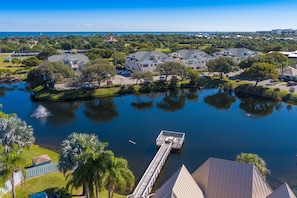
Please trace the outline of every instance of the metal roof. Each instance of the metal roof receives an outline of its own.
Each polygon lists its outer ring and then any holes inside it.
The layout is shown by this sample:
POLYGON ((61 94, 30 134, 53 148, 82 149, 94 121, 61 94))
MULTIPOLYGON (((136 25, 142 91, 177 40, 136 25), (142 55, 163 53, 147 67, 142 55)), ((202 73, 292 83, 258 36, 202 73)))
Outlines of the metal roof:
POLYGON ((161 186, 155 193, 153 197, 156 198, 189 198, 193 197, 198 198, 296 198, 289 186, 285 183, 273 192, 272 190, 265 180, 254 166, 250 164, 227 160, 214 158, 210 158, 202 164, 199 168, 190 175, 190 174, 184 165, 161 186))
POLYGON ((214 158, 209 158, 206 162, 201 165, 192 175, 194 179, 204 192, 206 198, 246 198, 263 198, 270 194, 272 191, 269 186, 253 165, 239 162, 220 159, 214 158))
POLYGON ((284 183, 284 184, 277 188, 273 193, 266 197, 267 198, 296 198, 296 197, 290 188, 287 183, 284 183))
POLYGON ((204 198, 204 197, 203 193, 190 174, 187 169, 183 164, 182 166, 175 174, 171 176, 171 178, 166 181, 155 193, 153 197, 156 198, 204 198))

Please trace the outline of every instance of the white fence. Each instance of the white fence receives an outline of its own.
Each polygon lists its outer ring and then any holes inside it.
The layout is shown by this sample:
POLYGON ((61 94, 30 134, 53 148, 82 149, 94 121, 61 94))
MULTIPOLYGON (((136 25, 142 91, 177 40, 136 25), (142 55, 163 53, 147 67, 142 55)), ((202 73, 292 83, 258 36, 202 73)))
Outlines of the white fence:
MULTIPOLYGON (((47 164, 41 165, 26 169, 27 175, 26 179, 43 175, 49 173, 53 172, 58 171, 58 163, 51 163, 47 164)), ((5 184, 5 188, 0 188, 0 198, 1 198, 1 194, 5 194, 9 192, 12 188, 12 186, 10 180, 8 180, 5 184)), ((17 185, 21 182, 23 178, 23 174, 21 172, 17 172, 15 175, 14 179, 15 181, 15 185, 17 185)))

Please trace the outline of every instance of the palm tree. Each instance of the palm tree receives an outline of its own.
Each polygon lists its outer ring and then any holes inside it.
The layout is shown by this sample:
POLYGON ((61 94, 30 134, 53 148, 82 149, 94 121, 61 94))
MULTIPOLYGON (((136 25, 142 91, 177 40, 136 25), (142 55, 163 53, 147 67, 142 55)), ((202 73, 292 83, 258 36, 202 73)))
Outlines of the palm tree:
POLYGON ((26 124, 26 122, 15 116, 11 116, 13 117, 4 118, 0 118, 0 141, 4 147, 4 153, 8 153, 12 148, 13 144, 17 144, 19 148, 19 149, 23 147, 29 147, 34 143, 35 139, 33 135, 33 130, 32 126, 26 124))
POLYGON ((242 153, 236 156, 236 161, 246 163, 253 164, 257 169, 261 175, 265 178, 266 173, 267 174, 270 174, 270 170, 266 168, 266 164, 265 161, 256 154, 250 153, 242 153))
POLYGON ((2 152, 1 151, 2 155, 0 155, 0 164, 3 164, 1 172, 1 184, 5 184, 5 182, 9 179, 11 183, 12 187, 12 197, 15 198, 16 198, 15 183, 15 174, 19 171, 21 171, 25 179, 26 177, 26 173, 25 169, 26 161, 24 155, 23 156, 16 144, 14 144, 11 149, 10 152, 6 153, 2 152))
POLYGON ((70 179, 68 182, 68 187, 71 186, 77 188, 80 186, 83 186, 83 194, 89 197, 93 192, 92 187, 93 189, 93 176, 91 173, 93 162, 95 160, 99 153, 103 152, 104 149, 107 145, 107 143, 102 143, 96 135, 91 134, 87 134, 71 133, 61 144, 61 150, 59 158, 59 170, 66 174, 66 172, 75 169, 74 171, 69 173, 66 178, 70 179))
POLYGON ((85 196, 87 198, 93 197, 93 184, 92 186, 93 180, 93 175, 91 171, 93 167, 93 164, 89 162, 87 162, 77 167, 74 171, 67 174, 66 179, 68 180, 67 183, 66 187, 68 190, 71 186, 71 192, 73 188, 77 188, 76 189, 82 186, 83 186, 83 193, 85 196))
POLYGON ((128 168, 128 163, 126 159, 119 157, 115 157, 112 151, 107 151, 108 153, 107 158, 105 158, 105 163, 107 163, 107 170, 104 176, 103 182, 104 180, 108 186, 108 198, 112 198, 113 196, 114 191, 116 187, 120 189, 119 190, 123 191, 127 189, 132 190, 133 186, 134 186, 135 178, 132 171, 128 168))

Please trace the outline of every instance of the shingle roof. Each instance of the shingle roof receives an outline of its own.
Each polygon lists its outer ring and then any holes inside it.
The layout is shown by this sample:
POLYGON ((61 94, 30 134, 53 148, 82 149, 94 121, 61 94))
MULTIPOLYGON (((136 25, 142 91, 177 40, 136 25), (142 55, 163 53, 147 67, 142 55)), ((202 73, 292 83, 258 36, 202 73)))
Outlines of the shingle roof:
POLYGON ((46 154, 40 156, 33 158, 32 157, 33 166, 34 166, 46 163, 51 162, 51 161, 50 157, 46 154))
POLYGON ((162 58, 166 57, 167 59, 167 55, 164 53, 156 51, 139 51, 141 52, 136 52, 127 56, 126 58, 131 58, 135 59, 140 62, 144 61, 145 59, 149 59, 150 56, 160 56, 158 57, 162 58))
POLYGON ((155 193, 153 197, 156 198, 171 198, 175 197, 182 198, 204 198, 204 197, 203 193, 190 174, 187 169, 183 164, 182 167, 169 178, 155 193))
POLYGON ((191 58, 192 55, 197 54, 204 56, 207 56, 205 57, 209 56, 206 52, 199 50, 189 50, 183 49, 176 52, 179 53, 184 59, 188 59, 191 58))
POLYGON ((48 56, 48 61, 53 62, 58 62, 56 61, 64 62, 64 60, 77 60, 81 61, 85 63, 89 62, 89 58, 86 55, 82 54, 66 54, 64 55, 53 55, 49 57, 48 56))
MULTIPOLYGON (((283 71, 282 74, 286 76, 297 76, 297 69, 296 69, 292 67, 289 67, 283 71)), ((279 71, 280 73, 282 72, 280 71, 279 71)))

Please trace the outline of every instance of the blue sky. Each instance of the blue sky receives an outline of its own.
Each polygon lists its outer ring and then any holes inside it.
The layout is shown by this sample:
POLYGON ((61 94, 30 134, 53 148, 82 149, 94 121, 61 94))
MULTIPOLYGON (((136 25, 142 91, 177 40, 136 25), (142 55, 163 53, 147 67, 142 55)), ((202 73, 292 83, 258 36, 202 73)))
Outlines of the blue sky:
POLYGON ((52 0, 48 1, 26 0, 16 0, 12 1, 5 1, 0 3, 0 31, 33 31, 41 32, 50 31, 79 31, 124 32, 141 31, 145 32, 158 31, 166 31, 164 32, 177 31, 183 32, 192 31, 196 32, 203 31, 247 31, 268 30, 282 28, 297 29, 297 15, 295 14, 297 6, 297 0, 246 0, 243 2, 239 0, 211 0, 213 1, 205 0, 157 0, 141 1, 131 0, 127 1, 123 0, 106 1, 94 0, 71 0, 52 0))

